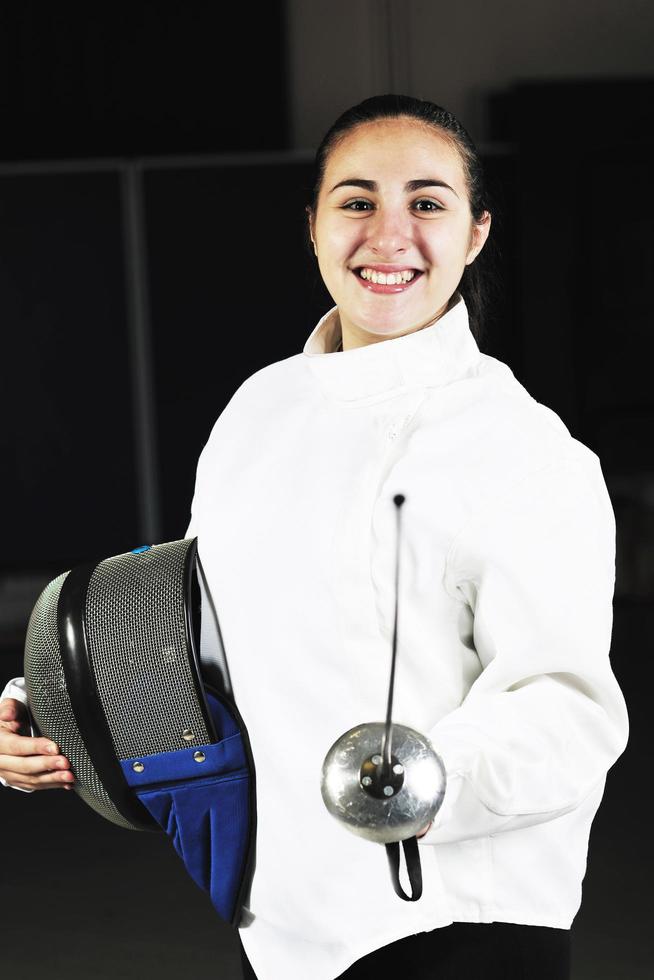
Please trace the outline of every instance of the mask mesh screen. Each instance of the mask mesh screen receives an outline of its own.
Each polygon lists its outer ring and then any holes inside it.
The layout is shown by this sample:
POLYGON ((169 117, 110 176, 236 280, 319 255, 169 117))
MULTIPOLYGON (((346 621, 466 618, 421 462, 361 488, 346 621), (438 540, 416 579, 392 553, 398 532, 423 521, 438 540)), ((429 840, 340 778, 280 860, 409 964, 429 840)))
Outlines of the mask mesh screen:
POLYGON ((96 685, 112 737, 117 758, 124 759, 205 744, 212 741, 199 706, 187 649, 184 603, 185 590, 184 565, 190 539, 155 546, 140 554, 129 553, 110 558, 100 563, 91 575, 86 602, 86 627, 96 685), (193 739, 185 740, 181 735, 185 730, 193 732, 193 739))

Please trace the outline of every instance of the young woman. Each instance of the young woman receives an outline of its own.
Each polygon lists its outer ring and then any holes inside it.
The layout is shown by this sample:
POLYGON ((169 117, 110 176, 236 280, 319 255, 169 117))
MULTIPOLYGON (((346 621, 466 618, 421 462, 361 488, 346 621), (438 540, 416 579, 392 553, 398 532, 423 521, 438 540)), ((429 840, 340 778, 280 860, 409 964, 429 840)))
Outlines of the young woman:
MULTIPOLYGON (((241 386, 217 421, 199 461, 191 524, 221 624, 232 688, 250 736, 257 775, 257 865, 240 934, 244 976, 261 980, 361 980, 395 968, 410 977, 561 980, 570 976, 570 926, 580 904, 590 825, 602 798, 607 771, 626 747, 629 717, 609 662, 616 524, 597 455, 571 436, 557 415, 531 398, 506 365, 478 350, 484 319, 484 286, 478 259, 492 227, 480 160, 468 135, 452 114, 431 103, 395 95, 369 99, 341 115, 318 148, 315 188, 307 225, 321 274, 335 304, 309 335, 302 352, 258 371, 241 386), (417 902, 401 902, 392 889, 383 848, 345 832, 323 806, 319 784, 322 760, 335 739, 357 724, 384 717, 393 611, 395 495, 404 493, 401 613, 394 719, 428 735, 448 771, 444 803, 420 838, 424 894, 417 902)), ((19 680, 5 690, 0 737, 0 777, 19 789, 64 786, 71 775, 45 753, 45 741, 17 734, 22 688, 19 680)))

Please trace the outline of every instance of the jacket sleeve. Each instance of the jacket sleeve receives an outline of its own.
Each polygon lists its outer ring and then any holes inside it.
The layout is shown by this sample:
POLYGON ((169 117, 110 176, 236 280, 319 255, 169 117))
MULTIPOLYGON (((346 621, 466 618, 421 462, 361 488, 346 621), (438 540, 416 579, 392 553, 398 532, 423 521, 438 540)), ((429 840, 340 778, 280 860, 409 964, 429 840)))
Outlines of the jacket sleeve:
POLYGON ((428 734, 445 765, 448 778, 444 803, 421 844, 443 843, 491 835, 548 821, 574 809, 604 782, 608 770, 624 750, 628 737, 628 710, 609 661, 615 575, 615 519, 597 455, 584 447, 585 452, 549 465, 526 478, 458 533, 448 553, 444 585, 455 598, 470 605, 474 617, 473 642, 483 668, 459 707, 442 718, 428 734))

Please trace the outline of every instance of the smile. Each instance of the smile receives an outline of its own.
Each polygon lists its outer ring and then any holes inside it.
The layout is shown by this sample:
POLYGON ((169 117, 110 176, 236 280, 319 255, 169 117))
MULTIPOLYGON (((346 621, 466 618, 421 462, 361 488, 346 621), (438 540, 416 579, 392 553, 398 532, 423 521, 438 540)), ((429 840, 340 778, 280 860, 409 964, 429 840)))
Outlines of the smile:
POLYGON ((421 270, 413 269, 405 269, 386 273, 367 267, 361 267, 352 271, 362 286, 371 291, 379 293, 397 293, 405 291, 423 274, 421 270))

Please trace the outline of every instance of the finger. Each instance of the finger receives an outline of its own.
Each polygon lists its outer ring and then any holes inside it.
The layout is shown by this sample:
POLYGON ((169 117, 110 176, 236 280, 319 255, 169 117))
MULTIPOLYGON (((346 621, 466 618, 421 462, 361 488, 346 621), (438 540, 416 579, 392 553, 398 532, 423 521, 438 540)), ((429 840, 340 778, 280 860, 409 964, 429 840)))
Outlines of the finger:
POLYGON ((21 721, 4 721, 0 720, 0 727, 1 729, 13 732, 17 732, 21 729, 22 725, 21 721))
POLYGON ((58 782, 41 784, 30 784, 19 781, 20 782, 8 782, 8 785, 14 788, 33 791, 50 790, 57 790, 57 789, 69 791, 73 789, 73 785, 69 783, 56 783, 58 782))
POLYGON ((3 771, 0 767, 0 773, 10 786, 26 789, 34 790, 48 788, 60 788, 71 787, 76 782, 73 773, 69 771, 54 771, 42 773, 30 774, 8 771, 3 771))
POLYGON ((35 788, 60 788, 68 786, 72 787, 75 782, 74 774, 69 770, 43 774, 32 777, 32 786, 35 788))
POLYGON ((0 773, 7 772, 21 776, 28 775, 37 775, 43 773, 59 772, 70 769, 70 762, 63 756, 48 756, 38 755, 30 756, 0 755, 0 773))
POLYGON ((43 737, 22 736, 15 733, 8 732, 3 729, 0 733, 0 754, 16 756, 45 755, 56 755, 60 752, 58 745, 47 738, 43 737))
POLYGON ((0 701, 0 721, 9 721, 26 717, 27 715, 27 710, 23 702, 12 698, 7 698, 0 701))

